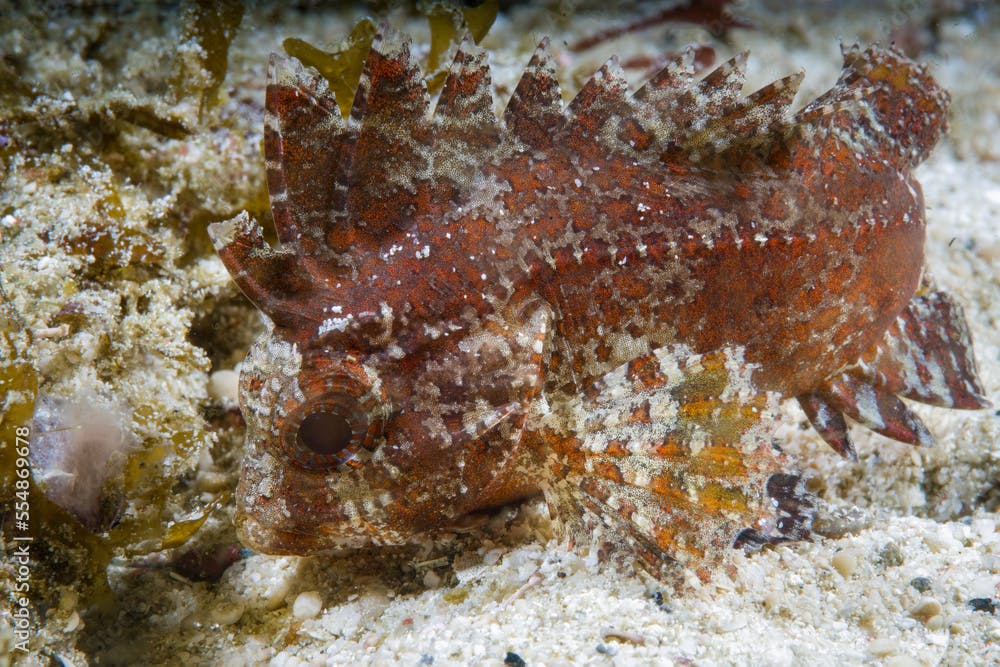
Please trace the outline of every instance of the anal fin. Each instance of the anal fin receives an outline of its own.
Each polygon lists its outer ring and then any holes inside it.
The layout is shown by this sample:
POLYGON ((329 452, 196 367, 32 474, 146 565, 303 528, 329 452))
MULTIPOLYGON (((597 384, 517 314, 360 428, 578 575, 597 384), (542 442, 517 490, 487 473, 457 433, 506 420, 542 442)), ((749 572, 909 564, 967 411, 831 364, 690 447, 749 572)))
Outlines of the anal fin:
POLYGON ((860 380, 849 374, 844 373, 825 383, 820 390, 822 396, 843 414, 866 427, 891 439, 910 444, 926 446, 933 445, 933 437, 922 422, 896 395, 860 380))
POLYGON ((828 445, 844 458, 853 461, 857 461, 857 453, 848 431, 848 426, 843 414, 818 392, 813 391, 796 397, 799 403, 814 428, 828 445))
POLYGON ((844 416, 891 439, 910 444, 931 445, 934 439, 922 422, 898 396, 940 407, 975 409, 989 407, 977 375, 971 339, 961 307, 946 293, 938 290, 926 281, 877 343, 852 364, 811 391, 796 397, 813 426, 828 444, 846 458, 856 459, 844 416))
POLYGON ((977 409, 990 407, 977 375, 971 339, 962 308, 946 293, 928 285, 913 298, 884 335, 882 340, 867 352, 850 371, 857 376, 910 399, 936 406, 963 409, 977 409))

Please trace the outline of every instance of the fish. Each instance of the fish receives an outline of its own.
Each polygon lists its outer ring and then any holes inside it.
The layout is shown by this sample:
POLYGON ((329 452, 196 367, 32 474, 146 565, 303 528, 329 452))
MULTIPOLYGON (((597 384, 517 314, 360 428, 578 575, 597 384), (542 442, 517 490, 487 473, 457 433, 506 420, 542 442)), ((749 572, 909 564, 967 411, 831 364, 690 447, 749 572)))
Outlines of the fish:
POLYGON ((925 206, 914 172, 946 130, 949 96, 929 73, 890 46, 844 47, 842 72, 832 89, 794 111, 801 71, 743 96, 747 52, 698 77, 688 48, 633 93, 613 57, 565 105, 548 39, 541 40, 501 114, 496 113, 487 53, 466 37, 460 45, 434 104, 406 36, 383 23, 371 43, 349 113, 343 115, 324 77, 289 57, 269 57, 263 151, 277 244, 247 212, 208 228, 218 254, 238 287, 266 318, 268 329, 247 351, 238 386, 246 433, 235 520, 242 544, 262 553, 303 555, 373 546, 410 544, 502 506, 541 494, 566 545, 610 564, 643 569, 666 580, 688 569, 704 580, 736 551, 808 537, 815 508, 799 470, 774 437, 783 399, 796 399, 823 440, 846 458, 856 458, 847 420, 904 443, 930 445, 932 435, 900 397, 960 410, 987 407, 961 305, 933 283, 924 268, 925 206))

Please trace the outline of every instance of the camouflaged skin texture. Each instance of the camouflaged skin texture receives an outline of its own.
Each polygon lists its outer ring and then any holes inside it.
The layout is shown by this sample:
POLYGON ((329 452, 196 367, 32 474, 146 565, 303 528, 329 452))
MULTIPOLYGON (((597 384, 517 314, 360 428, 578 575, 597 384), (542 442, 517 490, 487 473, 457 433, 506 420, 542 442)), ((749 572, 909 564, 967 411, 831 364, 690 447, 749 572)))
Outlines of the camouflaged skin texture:
POLYGON ((854 456, 844 415, 902 442, 927 443, 931 436, 897 396, 963 409, 984 406, 961 308, 923 279, 924 204, 910 169, 924 159, 945 128, 948 97, 921 67, 889 48, 847 49, 837 85, 795 114, 789 110, 802 74, 789 75, 744 98, 743 53, 696 81, 690 49, 631 95, 616 61, 609 61, 564 108, 547 41, 541 42, 500 118, 495 115, 487 55, 465 40, 433 109, 405 38, 382 25, 371 46, 350 115, 344 119, 322 76, 287 59, 272 55, 266 98, 265 158, 279 246, 271 248, 247 213, 209 228, 214 243, 237 284, 274 324, 246 355, 240 389, 247 444, 238 494, 237 525, 244 543, 264 552, 306 554, 330 548, 405 543, 476 513, 542 491, 568 542, 616 563, 636 562, 666 578, 679 562, 703 576, 736 545, 750 546, 807 535, 812 507, 791 464, 770 441, 769 425, 780 399, 797 396, 820 434, 844 456, 854 456))

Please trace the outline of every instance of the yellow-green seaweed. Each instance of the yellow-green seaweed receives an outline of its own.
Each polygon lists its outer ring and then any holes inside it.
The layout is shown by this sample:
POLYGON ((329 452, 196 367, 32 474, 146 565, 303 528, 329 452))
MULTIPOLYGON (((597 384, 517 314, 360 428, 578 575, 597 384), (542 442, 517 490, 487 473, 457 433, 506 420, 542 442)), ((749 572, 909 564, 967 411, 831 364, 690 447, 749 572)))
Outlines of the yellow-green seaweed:
POLYGON ((369 19, 363 19, 353 29, 349 36, 330 51, 324 51, 298 38, 288 38, 283 41, 283 47, 288 55, 296 58, 305 65, 315 68, 326 80, 335 96, 342 115, 346 118, 350 112, 360 76, 376 30, 375 24, 369 19))
POLYGON ((185 40, 193 40, 200 49, 199 65, 209 76, 204 88, 199 76, 193 76, 184 58, 179 59, 174 82, 175 89, 183 96, 201 95, 200 113, 217 102, 218 92, 225 78, 228 65, 228 52, 230 44, 242 20, 244 9, 242 0, 193 0, 185 10, 184 33, 185 40))
POLYGON ((449 56, 467 31, 477 44, 485 37, 496 18, 498 10, 498 0, 487 0, 477 7, 464 7, 459 11, 454 5, 439 2, 433 3, 425 10, 430 30, 430 46, 428 57, 426 80, 429 92, 433 93, 443 86, 450 64, 449 56))

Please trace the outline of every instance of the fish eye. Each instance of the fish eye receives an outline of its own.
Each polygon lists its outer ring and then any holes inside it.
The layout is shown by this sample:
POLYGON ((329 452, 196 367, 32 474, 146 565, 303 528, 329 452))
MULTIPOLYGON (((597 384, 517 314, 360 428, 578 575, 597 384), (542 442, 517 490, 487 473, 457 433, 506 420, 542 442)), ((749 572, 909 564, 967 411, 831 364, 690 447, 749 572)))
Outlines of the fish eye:
POLYGON ((331 474, 358 467, 368 461, 383 441, 382 432, 391 408, 379 383, 351 357, 339 358, 325 351, 304 363, 305 369, 296 380, 298 397, 276 406, 273 416, 277 431, 275 444, 280 453, 296 466, 307 471, 323 474, 331 474))
POLYGON ((355 467, 363 463, 378 445, 384 421, 378 406, 370 406, 358 401, 355 397, 338 391, 321 396, 300 407, 283 420, 281 440, 284 453, 302 468, 317 472, 329 473, 347 466, 355 467))
POLYGON ((320 472, 329 472, 347 465, 356 465, 360 463, 358 457, 363 455, 380 426, 378 422, 373 423, 369 416, 351 396, 337 393, 308 404, 286 421, 283 428, 284 451, 303 468, 320 472))
POLYGON ((347 418, 338 412, 332 411, 319 411, 308 415, 303 419, 298 428, 297 437, 298 445, 319 456, 327 456, 336 455, 349 446, 354 438, 351 425, 347 418))

